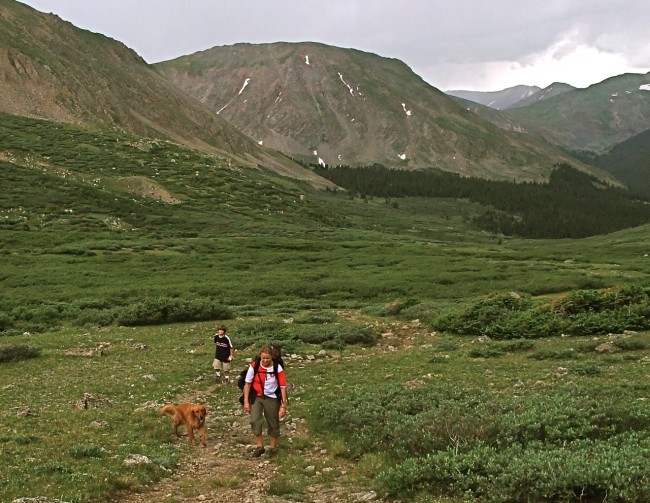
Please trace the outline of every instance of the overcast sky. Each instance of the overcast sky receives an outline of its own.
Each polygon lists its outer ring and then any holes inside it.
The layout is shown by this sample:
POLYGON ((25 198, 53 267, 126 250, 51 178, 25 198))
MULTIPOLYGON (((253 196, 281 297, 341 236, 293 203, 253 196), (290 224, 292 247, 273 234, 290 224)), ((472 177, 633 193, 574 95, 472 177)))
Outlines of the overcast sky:
POLYGON ((255 43, 313 41, 346 48, 352 48, 402 60, 424 79, 441 90, 459 89, 493 91, 521 84, 543 87, 557 81, 583 87, 626 72, 645 73, 650 70, 650 0, 282 0, 20 0, 39 10, 53 13, 81 28, 104 34, 124 43, 151 64, 213 47, 243 42, 255 43))

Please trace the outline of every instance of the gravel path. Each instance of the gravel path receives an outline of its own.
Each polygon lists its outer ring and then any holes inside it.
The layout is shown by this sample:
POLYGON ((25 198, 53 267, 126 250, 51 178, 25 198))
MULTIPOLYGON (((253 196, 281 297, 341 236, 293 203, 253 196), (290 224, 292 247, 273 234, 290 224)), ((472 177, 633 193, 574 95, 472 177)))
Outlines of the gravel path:
MULTIPOLYGON (((315 445, 300 450, 298 456, 305 456, 302 463, 312 475, 306 487, 300 487, 300 495, 295 499, 268 494, 271 481, 280 471, 279 458, 289 455, 282 447, 294 440, 307 437, 308 433, 303 420, 288 415, 283 421, 278 458, 269 459, 266 454, 257 459, 250 456, 254 447, 247 415, 234 399, 223 400, 223 404, 211 407, 219 386, 215 385, 202 396, 195 396, 195 402, 205 403, 208 408, 206 423, 208 444, 206 448, 197 446, 184 455, 180 465, 170 476, 152 485, 142 492, 126 494, 111 501, 115 503, 149 503, 153 502, 186 503, 192 502, 221 503, 261 503, 301 502, 320 503, 364 501, 383 502, 367 487, 350 487, 349 483, 342 485, 332 481, 332 476, 322 477, 317 467, 326 467, 323 471, 344 476, 350 468, 349 462, 330 455, 322 446, 315 445)), ((178 442, 180 449, 188 439, 183 436, 178 442)), ((294 448, 291 455, 297 455, 294 448)), ((234 396, 230 389, 227 394, 234 396)))

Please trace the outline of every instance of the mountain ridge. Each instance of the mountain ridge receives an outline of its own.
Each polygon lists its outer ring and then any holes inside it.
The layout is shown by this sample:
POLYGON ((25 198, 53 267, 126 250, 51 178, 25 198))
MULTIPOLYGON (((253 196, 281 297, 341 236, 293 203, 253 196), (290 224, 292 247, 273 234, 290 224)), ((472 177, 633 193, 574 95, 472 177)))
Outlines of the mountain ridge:
POLYGON ((503 111, 525 130, 565 149, 577 151, 586 150, 599 154, 616 145, 646 130, 650 121, 650 72, 643 74, 627 73, 609 78, 585 88, 575 88, 525 106, 503 111))
POLYGON ((368 166, 377 164, 404 169, 438 168, 471 177, 525 181, 545 181, 557 164, 569 163, 610 183, 618 183, 609 173, 589 166, 535 136, 522 134, 515 124, 507 132, 481 118, 420 78, 404 62, 353 49, 343 49, 316 43, 239 44, 214 48, 151 66, 122 43, 105 36, 80 29, 54 15, 44 14, 12 0, 0 0, 0 112, 81 124, 111 130, 128 131, 138 135, 170 140, 251 166, 262 167, 320 186, 332 186, 305 166, 311 164, 368 166))
POLYGON ((403 62, 354 49, 344 49, 311 42, 290 43, 283 42, 268 44, 238 44, 216 47, 153 65, 164 75, 186 92, 207 105, 252 138, 306 164, 348 165, 361 166, 377 164, 404 169, 436 168, 478 177, 527 180, 541 180, 547 178, 554 164, 565 162, 577 164, 581 169, 592 170, 565 153, 532 136, 504 132, 461 107, 441 91, 429 85, 403 62))
POLYGON ((454 97, 461 98, 499 110, 506 109, 521 101, 529 98, 542 90, 538 86, 518 85, 497 91, 487 91, 449 90, 445 91, 446 94, 454 97))
POLYGON ((312 173, 276 152, 260 146, 210 110, 174 86, 136 53, 120 42, 103 35, 80 29, 52 14, 46 14, 11 0, 0 0, 0 112, 130 132, 138 135, 168 139, 249 165, 262 165, 278 172, 324 186, 330 185, 312 173))

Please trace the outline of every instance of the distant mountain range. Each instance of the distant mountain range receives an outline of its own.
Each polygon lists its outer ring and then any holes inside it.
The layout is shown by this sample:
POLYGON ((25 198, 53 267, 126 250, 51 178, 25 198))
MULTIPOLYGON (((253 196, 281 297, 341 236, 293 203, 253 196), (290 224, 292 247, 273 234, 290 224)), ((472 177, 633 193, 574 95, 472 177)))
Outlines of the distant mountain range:
POLYGON ((567 84, 559 83, 555 83, 543 89, 536 86, 517 85, 500 91, 484 92, 478 91, 450 90, 445 92, 450 96, 482 105, 497 110, 502 110, 521 107, 533 104, 575 88, 567 84))
MULTIPOLYGON (((463 105, 492 123, 506 129, 534 134, 566 150, 575 152, 588 151, 599 155, 616 145, 650 128, 650 73, 644 74, 626 74, 610 78, 584 89, 575 88, 566 84, 555 83, 518 101, 512 100, 496 112, 487 109, 499 109, 489 103, 496 93, 470 93, 474 99, 464 97, 463 105)), ((503 104, 507 103, 505 96, 513 96, 510 91, 520 89, 522 85, 503 91, 503 104)), ((462 91, 454 91, 460 95, 462 91)))
POLYGON ((575 89, 572 85, 556 82, 543 89, 541 89, 525 98, 511 104, 508 108, 518 108, 537 103, 574 89, 575 89))
POLYGON ((467 109, 506 130, 524 132, 541 137, 579 158, 610 172, 636 192, 650 196, 650 115, 650 73, 644 74, 628 74, 612 77, 585 89, 578 89, 566 84, 555 83, 522 100, 511 103, 501 111, 481 103, 489 102, 492 97, 492 93, 473 93, 474 101, 457 97, 454 98, 467 109))
POLYGON ((460 90, 451 90, 445 91, 448 95, 477 103, 499 110, 506 109, 518 103, 531 97, 541 90, 538 86, 531 86, 519 85, 502 90, 491 92, 470 91, 460 90))
POLYGON ((588 150, 599 154, 616 145, 650 128, 650 73, 645 74, 626 74, 610 78, 584 89, 571 89, 556 95, 529 105, 504 111, 525 131, 544 138, 548 141, 571 151, 588 150))
POLYGON ((259 166, 322 186, 330 184, 304 167, 310 164, 362 166, 377 165, 407 169, 437 168, 467 176, 508 180, 546 180, 556 163, 567 163, 613 183, 615 179, 607 172, 578 160, 593 160, 617 144, 644 132, 650 123, 650 75, 621 75, 583 90, 557 83, 543 90, 519 85, 489 98, 507 109, 497 110, 457 97, 450 97, 426 83, 401 61, 351 49, 344 49, 313 43, 239 44, 215 48, 154 65, 148 65, 136 53, 113 39, 77 28, 54 15, 44 14, 12 0, 0 0, 0 111, 171 140, 252 166, 259 166))

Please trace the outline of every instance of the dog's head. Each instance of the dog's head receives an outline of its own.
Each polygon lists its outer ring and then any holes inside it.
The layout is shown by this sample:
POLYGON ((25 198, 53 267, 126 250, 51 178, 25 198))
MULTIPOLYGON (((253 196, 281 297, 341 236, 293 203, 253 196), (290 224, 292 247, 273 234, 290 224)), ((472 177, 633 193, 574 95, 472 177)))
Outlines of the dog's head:
POLYGON ((206 407, 203 405, 195 405, 193 406, 192 407, 192 413, 197 420, 201 423, 203 423, 207 414, 206 407))

